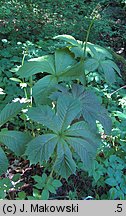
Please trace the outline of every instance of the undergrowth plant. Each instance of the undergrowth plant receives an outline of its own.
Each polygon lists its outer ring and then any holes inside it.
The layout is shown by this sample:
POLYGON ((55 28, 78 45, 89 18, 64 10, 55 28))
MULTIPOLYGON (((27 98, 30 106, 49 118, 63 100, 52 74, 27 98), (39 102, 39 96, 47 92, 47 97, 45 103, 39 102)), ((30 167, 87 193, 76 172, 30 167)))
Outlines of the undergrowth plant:
MULTIPOLYGON (((15 131, 1 130, 0 135, 0 142, 2 143, 17 155, 26 158, 30 161, 30 164, 35 164, 39 163, 41 166, 49 161, 52 167, 50 178, 55 174, 58 177, 68 178, 71 174, 76 174, 77 167, 75 154, 78 156, 80 161, 83 162, 84 169, 88 171, 92 168, 97 151, 101 143, 101 137, 98 128, 98 122, 102 125, 105 134, 110 134, 112 126, 111 119, 109 116, 107 111, 101 103, 98 96, 94 93, 93 88, 90 89, 87 82, 89 74, 94 73, 98 74, 102 79, 111 84, 116 81, 116 73, 120 75, 120 71, 116 64, 114 63, 112 55, 107 50, 100 46, 88 42, 88 38, 91 26, 90 25, 85 42, 79 41, 69 35, 60 35, 53 38, 56 40, 61 40, 65 42, 60 48, 55 50, 54 54, 51 54, 31 59, 23 64, 16 73, 20 82, 26 83, 25 94, 26 100, 21 100, 7 104, 0 114, 0 126, 4 125, 12 117, 21 112, 25 108, 26 125, 29 120, 32 125, 32 133, 27 127, 25 132, 15 131), (32 79, 33 75, 37 77, 38 72, 41 76, 41 78, 37 82, 32 79), (37 133, 34 129, 37 124, 39 129, 37 133), (44 126, 46 130, 44 132, 40 129, 44 126)), ((1 167, 0 174, 6 172, 8 165, 7 157, 1 147, 0 149, 0 163, 1 167)), ((45 185, 41 186, 43 190, 42 194, 46 193, 46 198, 48 198, 49 191, 52 190, 45 185)), ((53 193, 55 190, 55 186, 53 185, 53 193)), ((35 180, 38 181, 37 177, 36 175, 35 180)))

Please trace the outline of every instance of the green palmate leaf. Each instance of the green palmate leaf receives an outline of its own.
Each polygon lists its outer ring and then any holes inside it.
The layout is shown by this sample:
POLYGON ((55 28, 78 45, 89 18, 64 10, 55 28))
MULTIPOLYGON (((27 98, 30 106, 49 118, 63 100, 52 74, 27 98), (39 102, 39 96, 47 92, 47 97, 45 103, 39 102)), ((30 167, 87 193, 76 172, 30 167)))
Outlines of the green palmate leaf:
POLYGON ((3 131, 1 132, 0 133, 0 142, 7 146, 9 149, 15 153, 15 155, 20 156, 24 154, 26 147, 27 141, 28 143, 31 139, 31 136, 28 134, 22 132, 14 131, 3 131))
POLYGON ((41 135, 37 137, 31 141, 27 144, 27 148, 25 154, 28 155, 28 159, 29 159, 31 164, 37 164, 38 162, 42 165, 45 160, 48 161, 48 160, 54 151, 54 149, 58 141, 58 139, 56 135, 57 134, 44 134, 46 135, 41 135))
POLYGON ((97 149, 100 144, 100 140, 98 136, 93 134, 94 133, 90 132, 85 122, 83 121, 73 124, 66 132, 65 135, 66 135, 65 139, 74 149, 80 157, 81 160, 84 164, 87 170, 88 169, 92 167, 92 163, 96 155, 97 149))
POLYGON ((69 44, 68 47, 71 52, 74 53, 76 59, 78 57, 82 57, 84 54, 84 49, 82 45, 83 45, 83 42, 81 41, 76 40, 75 38, 70 35, 59 35, 53 38, 56 39, 62 40, 68 43, 69 44))
MULTIPOLYGON (((80 158, 85 165, 85 169, 91 167, 94 158, 96 154, 97 148, 99 145, 99 138, 91 132, 84 121, 77 123, 73 124, 75 118, 77 122, 77 117, 81 111, 81 104, 80 99, 77 99, 77 93, 74 89, 73 96, 68 92, 61 97, 59 96, 57 100, 56 107, 56 113, 48 106, 43 106, 32 108, 28 111, 28 116, 33 120, 45 125, 55 133, 53 134, 49 134, 41 135, 37 137, 28 143, 28 146, 26 150, 26 154, 32 165, 38 163, 42 164, 45 160, 47 161, 52 155, 55 150, 56 154, 56 161, 54 161, 54 168, 56 172, 64 178, 68 178, 70 174, 75 173, 76 169, 76 165, 73 159, 71 150, 76 152, 80 157, 80 158)), ((83 89, 81 93, 83 94, 83 89)), ((63 89, 65 88, 60 88, 63 89)))
MULTIPOLYGON (((115 70, 121 76, 120 71, 116 64, 112 61, 112 55, 104 48, 98 45, 90 44, 92 43, 87 43, 86 48, 86 57, 90 56, 93 58, 87 58, 85 62, 83 72, 84 70, 84 69, 90 72, 90 71, 94 71, 97 70, 103 72, 104 72, 105 77, 110 83, 115 82, 115 70)), ((75 38, 68 35, 60 35, 56 37, 53 39, 58 39, 66 41, 68 44, 67 46, 70 51, 75 54, 75 58, 78 57, 83 58, 84 52, 84 44, 86 44, 81 42, 83 41, 79 41, 75 40, 75 38)), ((68 78, 68 74, 73 73, 73 68, 71 72, 70 70, 69 73, 63 74, 66 75, 67 80, 68 78)), ((75 78, 78 71, 77 69, 75 74, 71 76, 73 77, 71 78, 75 78)), ((64 77, 65 79, 65 76, 64 77)), ((69 77, 70 79, 70 76, 69 77)))
POLYGON ((29 60, 30 61, 26 63, 18 70, 18 75, 23 78, 23 77, 27 78, 33 75, 34 74, 41 72, 46 72, 52 75, 48 75, 39 80, 33 87, 33 96, 35 100, 36 104, 46 104, 50 102, 49 98, 48 98, 51 92, 55 90, 55 86, 58 82, 65 81, 73 80, 79 78, 77 77, 81 77, 82 80, 84 70, 81 62, 79 63, 74 59, 74 55, 69 51, 70 50, 66 48, 64 49, 60 49, 56 50, 54 55, 50 55, 37 58, 29 60))
POLYGON ((0 127, 8 121, 13 117, 17 115, 22 109, 22 108, 26 107, 26 104, 22 104, 18 102, 13 102, 11 103, 6 105, 0 113, 0 127))
MULTIPOLYGON (((72 52, 75 54, 75 57, 82 57, 84 54, 84 49, 85 41, 84 43, 81 41, 77 40, 73 37, 70 35, 59 35, 53 38, 56 39, 62 40, 68 43, 69 44, 68 47, 71 51, 72 52)), ((90 54, 93 57, 97 58, 98 57, 99 59, 99 55, 101 55, 110 59, 112 59, 112 55, 104 48, 98 45, 93 44, 88 42, 86 48, 86 52, 90 54)))
POLYGON ((54 130, 52 131, 57 132, 59 129, 59 120, 55 113, 55 111, 50 107, 46 105, 42 105, 44 106, 34 107, 30 109, 29 110, 27 113, 30 119, 32 119, 32 120, 37 122, 43 124, 51 130, 54 130))
POLYGON ((65 48, 66 49, 62 49, 56 50, 55 55, 49 55, 37 58, 32 59, 30 60, 21 67, 20 68, 17 73, 21 78, 27 78, 31 76, 40 72, 46 72, 55 76, 56 77, 60 76, 60 72, 61 73, 68 67, 74 65, 76 62, 73 55, 69 52, 69 50, 65 48))
POLYGON ((36 104, 47 104, 47 101, 50 99, 48 98, 50 94, 51 93, 55 90, 55 86, 58 82, 56 78, 57 77, 51 76, 53 75, 48 75, 41 79, 37 82, 36 83, 33 88, 33 96, 35 100, 36 104))
POLYGON ((72 93, 74 97, 74 98, 78 98, 80 100, 82 109, 81 112, 84 118, 88 123, 92 129, 95 129, 96 127, 96 120, 98 120, 103 126, 106 134, 109 134, 111 132, 112 124, 110 117, 108 115, 107 110, 103 107, 101 105, 96 95, 91 91, 84 91, 84 87, 76 84, 75 83, 72 89, 72 93))
MULTIPOLYGON (((106 134, 108 134, 111 132, 112 124, 111 119, 108 115, 108 113, 107 111, 100 103, 97 96, 95 95, 93 91, 85 91, 83 86, 82 85, 74 84, 72 87, 71 93, 70 93, 66 87, 61 86, 61 89, 60 86, 57 87, 59 91, 59 92, 54 93, 50 96, 54 100, 58 100, 58 98, 66 97, 72 93, 73 98, 77 99, 78 106, 79 104, 80 102, 80 107, 81 109, 79 114, 77 115, 80 116, 82 115, 85 121, 89 124, 90 128, 91 129, 96 130, 96 120, 98 120, 102 125, 104 129, 106 134), (79 103, 78 102, 79 99, 79 103)), ((78 110, 79 112, 79 109, 78 110)))
POLYGON ((57 115, 59 119, 60 124, 59 125, 60 130, 63 130, 67 128, 75 118, 77 116, 81 109, 80 105, 79 100, 75 99, 75 101, 72 97, 68 96, 61 96, 63 97, 59 97, 57 103, 57 115))
POLYGON ((67 179, 71 174, 72 173, 76 174, 75 173, 76 169, 76 165, 72 157, 72 154, 66 142, 65 142, 62 138, 58 144, 57 154, 58 154, 56 161, 54 165, 54 168, 57 173, 63 177, 67 179))
POLYGON ((5 172, 6 172, 9 165, 8 162, 8 160, 4 152, 0 146, 0 175, 1 175, 5 172))
POLYGON ((22 67, 21 66, 17 73, 21 78, 27 78, 37 73, 42 72, 47 72, 53 74, 55 73, 54 56, 52 55, 49 55, 41 57, 38 58, 30 59, 29 62, 25 63, 22 67))

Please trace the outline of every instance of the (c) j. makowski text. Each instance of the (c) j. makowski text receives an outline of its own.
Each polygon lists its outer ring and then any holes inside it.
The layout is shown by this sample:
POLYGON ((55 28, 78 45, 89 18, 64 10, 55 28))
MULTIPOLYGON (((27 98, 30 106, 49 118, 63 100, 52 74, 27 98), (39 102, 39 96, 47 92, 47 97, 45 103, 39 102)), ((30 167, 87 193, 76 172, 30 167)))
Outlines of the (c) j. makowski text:
POLYGON ((11 205, 6 205, 6 203, 3 207, 3 212, 4 214, 11 213, 15 214, 16 212, 20 212, 22 213, 31 211, 29 212, 33 213, 37 213, 41 212, 45 213, 52 212, 60 212, 58 213, 65 212, 71 212, 75 213, 79 211, 79 207, 78 204, 74 205, 75 204, 65 205, 47 205, 46 203, 42 205, 36 204, 30 204, 30 209, 27 204, 22 204, 22 206, 18 208, 15 204, 11 205))

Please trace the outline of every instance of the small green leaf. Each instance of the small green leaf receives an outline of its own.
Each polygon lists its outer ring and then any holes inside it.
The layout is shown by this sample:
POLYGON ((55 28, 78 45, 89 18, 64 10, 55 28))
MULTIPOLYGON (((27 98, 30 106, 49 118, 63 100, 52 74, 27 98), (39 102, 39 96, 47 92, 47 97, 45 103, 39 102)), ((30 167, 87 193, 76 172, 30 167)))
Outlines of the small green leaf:
POLYGON ((0 190, 0 200, 4 200, 6 196, 6 192, 4 190, 0 190))
POLYGON ((43 182, 42 177, 37 175, 36 175, 32 177, 36 182, 41 183, 43 182))
POLYGON ((20 179, 21 175, 21 174, 18 173, 13 176, 12 181, 16 182, 20 179))
POLYGON ((45 184, 47 177, 46 173, 43 173, 42 176, 42 180, 45 184))
POLYGON ((20 200, 24 200, 26 197, 26 193, 23 191, 19 192, 18 193, 18 198, 16 199, 20 200))
POLYGON ((62 185, 62 184, 60 180, 53 180, 52 185, 56 188, 63 186, 62 185))
POLYGON ((49 191, 46 189, 45 188, 42 192, 41 196, 42 200, 48 200, 49 198, 49 191))
POLYGON ((12 78, 14 77, 10 78, 10 80, 20 83, 22 82, 20 79, 16 78, 12 78))
POLYGON ((110 198, 111 199, 113 200, 118 198, 118 192, 116 188, 112 188, 109 190, 110 198))
POLYGON ((39 200, 41 197, 40 191, 39 190, 34 188, 33 191, 33 197, 37 200, 39 200))
POLYGON ((45 185, 46 184, 44 184, 40 182, 34 185, 34 187, 38 189, 43 189, 45 185))
POLYGON ((54 186, 49 184, 49 185, 46 186, 48 190, 52 193, 56 194, 56 191, 54 186))
POLYGON ((117 186, 118 185, 117 181, 113 178, 107 178, 105 181, 105 183, 111 186, 117 186))

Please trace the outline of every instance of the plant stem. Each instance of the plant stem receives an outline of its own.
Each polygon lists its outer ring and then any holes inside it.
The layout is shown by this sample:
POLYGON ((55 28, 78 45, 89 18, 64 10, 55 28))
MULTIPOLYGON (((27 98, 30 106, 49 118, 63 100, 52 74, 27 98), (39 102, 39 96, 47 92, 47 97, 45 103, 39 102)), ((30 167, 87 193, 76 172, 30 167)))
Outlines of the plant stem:
MULTIPOLYGON (((86 51, 87 43, 89 38, 90 30, 91 32, 91 27, 92 27, 94 23, 95 17, 94 17, 91 22, 87 31, 86 39, 87 40, 83 41, 82 45, 82 49, 84 49, 83 55, 80 60, 81 63, 83 64, 85 60, 86 56, 86 51)), ((83 78, 82 76, 83 80, 83 84, 85 88, 86 85, 86 77, 85 70, 83 70, 83 78)))
POLYGON ((95 20, 95 17, 94 17, 91 22, 87 31, 86 39, 84 43, 83 41, 84 53, 84 60, 86 56, 86 48, 89 37, 90 32, 95 20))
POLYGON ((54 171, 54 169, 52 169, 51 174, 50 172, 49 178, 53 176, 52 175, 54 171))
MULTIPOLYGON (((27 54, 23 52, 22 65, 21 63, 22 67, 24 65, 24 61, 27 54)), ((25 87, 24 90, 24 91, 26 99, 28 99, 27 91, 25 87)), ((23 83, 25 83, 25 80, 23 78, 23 83)))
POLYGON ((126 85, 125 85, 121 87, 112 93, 111 92, 110 97, 114 94, 116 93, 120 90, 124 88, 126 88, 126 85))
POLYGON ((26 88, 24 88, 24 90, 25 98, 28 99, 28 96, 26 88))
MULTIPOLYGON (((30 107, 32 107, 33 99, 32 90, 32 86, 33 84, 32 75, 29 80, 30 88, 30 107)), ((33 137, 35 137, 34 129, 32 120, 31 123, 31 128, 33 137)))
POLYGON ((23 67, 24 63, 24 62, 26 54, 23 52, 22 65, 23 67))
POLYGON ((32 83, 33 85, 32 75, 29 80, 30 86, 30 98, 31 108, 32 106, 33 99, 32 96, 32 83))

